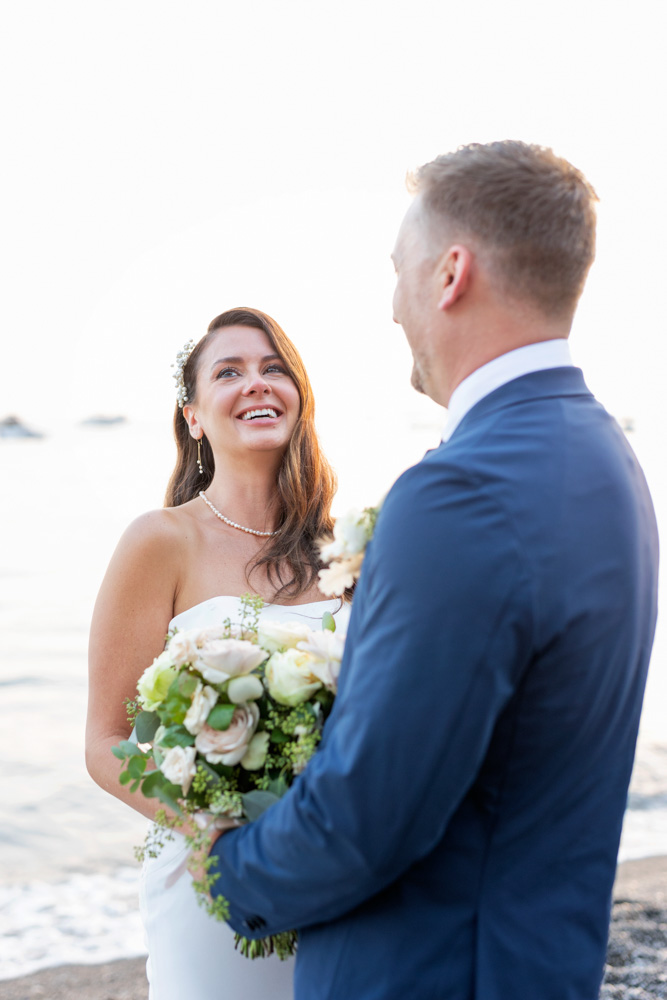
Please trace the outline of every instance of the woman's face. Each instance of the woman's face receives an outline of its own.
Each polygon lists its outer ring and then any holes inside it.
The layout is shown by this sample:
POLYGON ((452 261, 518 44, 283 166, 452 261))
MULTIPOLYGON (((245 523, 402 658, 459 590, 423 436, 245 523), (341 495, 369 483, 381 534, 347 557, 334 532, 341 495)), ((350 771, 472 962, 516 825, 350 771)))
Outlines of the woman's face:
POLYGON ((184 414, 195 437, 199 437, 202 429, 214 451, 285 451, 295 428, 300 410, 300 401, 297 387, 264 331, 243 326, 231 326, 222 329, 210 339, 201 356, 198 370, 195 403, 184 407, 184 414))

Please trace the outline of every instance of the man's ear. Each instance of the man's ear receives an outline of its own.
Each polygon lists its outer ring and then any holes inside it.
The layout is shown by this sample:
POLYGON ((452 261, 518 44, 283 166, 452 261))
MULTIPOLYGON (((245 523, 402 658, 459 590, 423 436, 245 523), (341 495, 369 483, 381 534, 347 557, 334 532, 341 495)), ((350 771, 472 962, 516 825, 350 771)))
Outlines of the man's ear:
POLYGON ((182 413, 184 418, 188 424, 191 436, 196 440, 199 440, 203 435, 203 430, 198 420, 196 412, 193 406, 186 404, 183 408, 182 413))
POLYGON ((472 255, 470 250, 462 245, 454 244, 448 250, 441 260, 437 273, 437 277, 441 290, 437 308, 443 311, 447 310, 463 296, 467 289, 472 267, 472 255))

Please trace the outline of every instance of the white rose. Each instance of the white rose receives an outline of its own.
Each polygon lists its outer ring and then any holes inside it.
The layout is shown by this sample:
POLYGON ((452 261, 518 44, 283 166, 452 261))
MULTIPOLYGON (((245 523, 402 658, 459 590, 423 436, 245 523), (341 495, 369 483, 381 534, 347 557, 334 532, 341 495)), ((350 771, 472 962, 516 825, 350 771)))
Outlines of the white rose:
POLYGON ((194 662, 197 655, 197 642, 198 630, 183 630, 175 633, 168 642, 167 651, 170 655, 174 664, 180 666, 194 662))
POLYGON ((205 723, 211 710, 215 705, 218 699, 218 693, 212 688, 199 682, 193 696, 191 705, 187 712, 183 723, 186 729, 195 736, 199 732, 205 723))
POLYGON ((174 784, 181 785, 183 796, 186 796, 196 772, 195 760, 196 754, 196 747, 184 747, 176 746, 168 750, 160 768, 167 779, 174 784))
POLYGON ((269 739, 269 733, 265 732, 255 733, 249 744, 248 749, 240 762, 241 767, 249 771, 262 769, 268 753, 269 739))
POLYGON ((321 547, 321 555, 324 562, 329 562, 333 559, 352 556, 363 553, 370 536, 368 516, 357 509, 353 509, 335 520, 333 532, 333 541, 321 547))
POLYGON ((293 707, 310 699, 314 693, 322 687, 321 681, 313 672, 314 658, 308 653, 294 648, 273 654, 267 663, 265 675, 270 695, 276 702, 293 707))
POLYGON ((199 651, 198 659, 194 665, 208 683, 217 684, 223 684, 232 677, 250 673, 266 659, 268 654, 256 644, 247 641, 229 638, 213 640, 206 642, 199 651))
POLYGON ((288 648, 295 648, 298 642, 307 638, 311 631, 309 627, 302 623, 265 621, 260 623, 258 630, 258 641, 260 645, 271 653, 288 648))
POLYGON ((215 730, 206 723, 195 738, 195 746, 198 751, 205 756, 207 761, 212 764, 219 763, 229 766, 237 765, 246 752, 257 727, 260 715, 259 710, 255 703, 238 705, 234 712, 230 726, 227 730, 215 730))
POLYGON ((165 698, 172 683, 178 673, 173 664, 170 652, 165 649, 142 674, 137 684, 137 689, 143 709, 150 712, 155 710, 165 698))
POLYGON ((328 630, 313 632, 308 639, 299 643, 297 648, 309 653, 314 659, 310 669, 313 674, 321 680, 324 686, 335 693, 337 689, 337 683, 344 650, 344 643, 345 637, 328 630))
POLYGON ((258 700, 264 693, 264 688, 259 677, 252 674, 232 678, 227 687, 227 695, 231 703, 236 704, 258 700))

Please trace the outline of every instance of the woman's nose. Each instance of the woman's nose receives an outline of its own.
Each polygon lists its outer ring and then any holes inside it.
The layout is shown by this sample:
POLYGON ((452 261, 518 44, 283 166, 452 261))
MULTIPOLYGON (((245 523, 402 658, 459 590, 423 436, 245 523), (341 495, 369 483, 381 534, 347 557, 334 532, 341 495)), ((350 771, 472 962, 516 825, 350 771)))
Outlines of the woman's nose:
POLYGON ((250 395, 254 393, 259 394, 265 394, 270 392, 270 387, 260 373, 250 374, 249 375, 243 390, 243 395, 250 395))

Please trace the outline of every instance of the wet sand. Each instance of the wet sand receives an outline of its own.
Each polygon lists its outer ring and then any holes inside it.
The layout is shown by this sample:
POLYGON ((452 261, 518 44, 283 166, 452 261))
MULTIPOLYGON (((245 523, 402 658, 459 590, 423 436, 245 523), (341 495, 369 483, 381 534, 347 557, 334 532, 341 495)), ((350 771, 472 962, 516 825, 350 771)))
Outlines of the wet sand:
MULTIPOLYGON (((614 904, 606 975, 600 996, 601 1000, 662 1000, 667 997, 667 855, 626 862, 619 867, 614 893, 614 904)), ((70 965, 44 970, 25 977, 0 983, 0 1000, 146 1000, 148 991, 145 975, 145 959, 138 958, 91 966, 70 965)))

